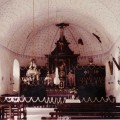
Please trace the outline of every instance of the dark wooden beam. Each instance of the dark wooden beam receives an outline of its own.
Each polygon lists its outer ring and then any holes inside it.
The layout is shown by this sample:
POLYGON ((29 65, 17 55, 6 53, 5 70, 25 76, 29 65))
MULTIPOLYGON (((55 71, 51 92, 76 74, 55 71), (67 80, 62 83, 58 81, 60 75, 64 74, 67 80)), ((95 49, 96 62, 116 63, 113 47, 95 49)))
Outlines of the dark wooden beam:
POLYGON ((117 67, 118 69, 119 71, 120 69, 120 67, 115 58, 113 56, 113 61, 117 67))

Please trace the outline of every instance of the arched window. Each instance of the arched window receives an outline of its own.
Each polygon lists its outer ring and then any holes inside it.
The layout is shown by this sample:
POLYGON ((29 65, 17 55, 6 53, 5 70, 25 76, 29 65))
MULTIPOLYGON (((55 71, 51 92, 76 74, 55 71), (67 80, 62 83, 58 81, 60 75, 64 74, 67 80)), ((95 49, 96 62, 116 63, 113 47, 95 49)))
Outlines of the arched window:
POLYGON ((13 80, 14 82, 13 87, 13 91, 18 92, 19 92, 20 88, 20 66, 18 60, 15 59, 13 65, 13 80))

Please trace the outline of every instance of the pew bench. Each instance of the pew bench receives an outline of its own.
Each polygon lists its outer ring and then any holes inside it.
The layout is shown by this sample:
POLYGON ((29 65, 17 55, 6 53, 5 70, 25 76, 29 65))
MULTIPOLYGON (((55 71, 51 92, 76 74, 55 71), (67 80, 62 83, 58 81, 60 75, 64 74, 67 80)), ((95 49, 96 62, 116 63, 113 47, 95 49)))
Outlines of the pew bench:
POLYGON ((57 120, 59 118, 57 117, 41 117, 41 120, 57 120))
POLYGON ((3 112, 4 116, 4 120, 5 119, 9 118, 7 117, 10 116, 10 118, 14 119, 14 118, 16 115, 18 119, 23 119, 21 118, 23 115, 24 119, 25 117, 26 112, 25 114, 26 111, 23 105, 24 104, 18 103, 9 103, 10 107, 10 108, 6 106, 5 108, 4 106, 4 114, 3 112), (10 112, 9 113, 9 111, 10 111, 10 112))
POLYGON ((63 116, 68 116, 72 119, 82 118, 86 119, 84 118, 96 118, 94 119, 101 118, 120 118, 120 103, 64 103, 62 104, 57 106, 57 108, 55 108, 55 112, 51 112, 51 114, 50 112, 51 118, 63 116))
POLYGON ((9 104, 0 104, 0 119, 5 119, 6 116, 8 119, 11 119, 11 113, 12 115, 11 109, 11 105, 9 104), (7 109, 8 116, 5 114, 6 112, 7 109))
POLYGON ((113 113, 107 112, 53 112, 49 113, 51 116, 51 118, 54 118, 62 116, 69 116, 71 118, 75 118, 79 117, 80 118, 85 118, 83 119, 88 118, 97 118, 95 119, 100 118, 120 118, 120 113, 112 112, 113 113))

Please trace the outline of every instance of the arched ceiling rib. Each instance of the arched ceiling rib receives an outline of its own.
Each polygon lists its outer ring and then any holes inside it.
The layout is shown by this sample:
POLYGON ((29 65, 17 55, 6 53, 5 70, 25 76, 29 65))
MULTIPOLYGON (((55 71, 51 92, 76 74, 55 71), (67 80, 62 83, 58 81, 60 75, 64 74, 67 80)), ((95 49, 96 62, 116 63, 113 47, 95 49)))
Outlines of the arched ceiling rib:
POLYGON ((33 32, 33 0, 5 0, 0 2, 0 30, 1 28, 0 35, 0 44, 17 53, 23 55, 27 55, 32 56, 33 50, 35 51, 35 55, 41 57, 53 50, 55 46, 55 42, 59 39, 59 32, 55 32, 59 29, 54 24, 62 22, 70 23, 69 27, 65 29, 65 35, 67 39, 71 44, 69 46, 75 53, 79 53, 83 56, 87 56, 101 54, 107 52, 112 46, 116 41, 120 33, 119 31, 120 27, 120 1, 118 0, 104 0, 66 0, 49 0, 49 4, 47 0, 34 0, 34 20, 35 28, 33 32), (76 44, 76 43, 80 37, 83 41, 84 45, 76 44), (101 44, 97 39, 92 33, 94 33, 100 37, 101 44))

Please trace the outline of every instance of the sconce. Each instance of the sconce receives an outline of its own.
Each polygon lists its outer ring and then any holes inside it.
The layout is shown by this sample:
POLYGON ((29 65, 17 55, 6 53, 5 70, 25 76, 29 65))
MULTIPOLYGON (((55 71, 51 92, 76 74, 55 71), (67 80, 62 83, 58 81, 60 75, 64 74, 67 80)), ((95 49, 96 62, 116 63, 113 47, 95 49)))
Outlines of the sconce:
POLYGON ((120 80, 118 80, 118 84, 120 85, 120 80))

